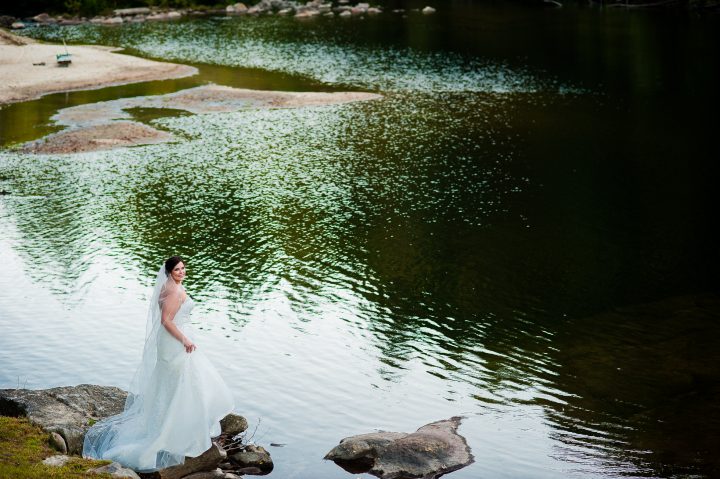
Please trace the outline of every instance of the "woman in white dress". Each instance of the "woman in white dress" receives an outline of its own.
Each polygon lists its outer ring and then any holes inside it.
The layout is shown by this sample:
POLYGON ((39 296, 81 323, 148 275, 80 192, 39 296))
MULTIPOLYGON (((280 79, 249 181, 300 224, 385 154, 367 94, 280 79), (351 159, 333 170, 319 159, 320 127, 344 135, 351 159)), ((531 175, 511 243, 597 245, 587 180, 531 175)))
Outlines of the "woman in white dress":
POLYGON ((214 367, 195 345, 189 333, 189 316, 194 304, 182 285, 186 273, 183 258, 172 256, 159 271, 150 304, 144 351, 141 363, 131 383, 124 410, 121 414, 104 419, 93 425, 86 434, 83 449, 83 457, 112 460, 138 471, 152 471, 183 463, 185 456, 196 457, 211 446, 211 438, 220 434, 219 420, 233 410, 234 403, 232 394, 214 367))

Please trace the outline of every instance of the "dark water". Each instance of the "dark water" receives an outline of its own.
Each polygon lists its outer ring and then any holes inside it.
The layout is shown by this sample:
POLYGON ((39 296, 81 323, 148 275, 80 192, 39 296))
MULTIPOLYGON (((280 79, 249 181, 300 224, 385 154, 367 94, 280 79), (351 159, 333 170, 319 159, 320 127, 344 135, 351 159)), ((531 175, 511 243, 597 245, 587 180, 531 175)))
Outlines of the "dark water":
POLYGON ((5 150, 0 158, 0 228, 0 328, 0 385, 38 387, 88 382, 125 385, 137 361, 147 289, 161 258, 176 252, 188 256, 188 289, 200 304, 196 318, 210 350, 236 394, 238 409, 259 424, 257 442, 289 444, 271 451, 277 462, 276 477, 349 478, 349 474, 319 459, 343 436, 382 429, 410 431, 428 422, 461 413, 467 417, 461 429, 476 454, 476 463, 452 477, 713 477, 720 474, 719 327, 716 140, 720 46, 719 18, 672 12, 632 12, 579 8, 547 9, 453 1, 433 16, 387 13, 367 19, 214 18, 173 23, 36 30, 29 33, 40 38, 124 46, 139 55, 198 64, 200 77, 58 95, 0 109, 0 135, 5 146, 37 137, 54 128, 48 118, 63 106, 172 91, 208 82, 261 89, 378 91, 383 100, 338 106, 189 116, 139 111, 137 117, 181 136, 176 143, 81 155, 33 157, 5 150))

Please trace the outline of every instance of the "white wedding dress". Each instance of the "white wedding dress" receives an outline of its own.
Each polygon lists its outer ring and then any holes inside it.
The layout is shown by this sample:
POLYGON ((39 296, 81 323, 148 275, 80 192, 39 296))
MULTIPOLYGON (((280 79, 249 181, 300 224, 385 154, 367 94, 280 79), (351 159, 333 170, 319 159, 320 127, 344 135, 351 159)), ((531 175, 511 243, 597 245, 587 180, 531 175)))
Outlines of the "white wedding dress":
MULTIPOLYGON (((85 435, 83 457, 112 460, 138 471, 152 471, 183 463, 185 456, 196 457, 211 446, 211 438, 220 434, 220 420, 234 408, 233 395, 219 374, 199 348, 188 354, 182 343, 160 325, 160 297, 163 284, 167 279, 163 278, 164 269, 160 270, 151 302, 143 360, 134 377, 124 411, 118 415, 103 419, 92 426, 85 435)), ((192 341, 190 329, 190 313, 195 304, 188 295, 173 318, 174 324, 192 341)))

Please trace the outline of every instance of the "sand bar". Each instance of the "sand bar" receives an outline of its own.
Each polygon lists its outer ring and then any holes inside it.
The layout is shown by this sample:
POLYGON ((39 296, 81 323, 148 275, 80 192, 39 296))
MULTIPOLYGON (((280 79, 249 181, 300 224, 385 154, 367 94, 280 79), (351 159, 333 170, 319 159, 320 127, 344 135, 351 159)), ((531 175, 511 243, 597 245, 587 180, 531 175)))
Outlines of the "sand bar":
POLYGON ((154 144, 177 140, 172 134, 135 121, 129 111, 136 108, 148 108, 182 110, 195 114, 203 114, 240 111, 251 109, 284 108, 298 108, 310 106, 321 106, 379 99, 382 95, 365 92, 287 92, 250 90, 210 84, 161 95, 134 97, 80 105, 61 109, 52 118, 53 123, 67 128, 61 131, 22 145, 21 152, 40 154, 66 154, 105 150, 131 146, 154 144))
POLYGON ((67 67, 58 67, 55 54, 65 52, 62 45, 43 44, 0 30, 0 104, 19 102, 37 98, 47 94, 66 91, 93 89, 122 84, 178 78, 197 74, 198 70, 192 66, 153 61, 114 52, 116 48, 97 46, 68 46, 68 51, 72 56, 72 64, 67 67))

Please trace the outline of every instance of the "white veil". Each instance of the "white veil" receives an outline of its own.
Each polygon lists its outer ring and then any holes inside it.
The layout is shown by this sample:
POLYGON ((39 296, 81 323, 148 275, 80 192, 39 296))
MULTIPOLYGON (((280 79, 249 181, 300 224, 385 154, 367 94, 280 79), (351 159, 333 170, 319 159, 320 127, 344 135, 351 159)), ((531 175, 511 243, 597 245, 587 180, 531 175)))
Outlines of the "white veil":
MULTIPOLYGON (((151 406, 146 402, 154 399, 147 394, 153 390, 155 380, 154 373, 158 358, 157 346, 162 314, 161 306, 170 291, 177 291, 177 288, 167 287, 171 278, 166 274, 164 264, 158 271, 148 309, 144 348, 141 362, 131 381, 123 412, 117 415, 103 419, 94 424, 86 433, 83 446, 83 456, 100 459, 106 457, 108 452, 122 447, 126 444, 140 444, 154 422, 151 406)), ((183 462, 184 456, 158 458, 162 463, 157 466, 165 467, 183 462)))
POLYGON ((142 409, 143 392, 147 391, 157 360, 157 337, 161 322, 162 311, 161 310, 161 299, 164 299, 167 284, 170 278, 165 271, 165 267, 163 264, 157 273, 154 287, 152 295, 150 299, 147 317, 145 340, 141 363, 134 375, 130 384, 124 410, 126 413, 133 408, 142 409))

